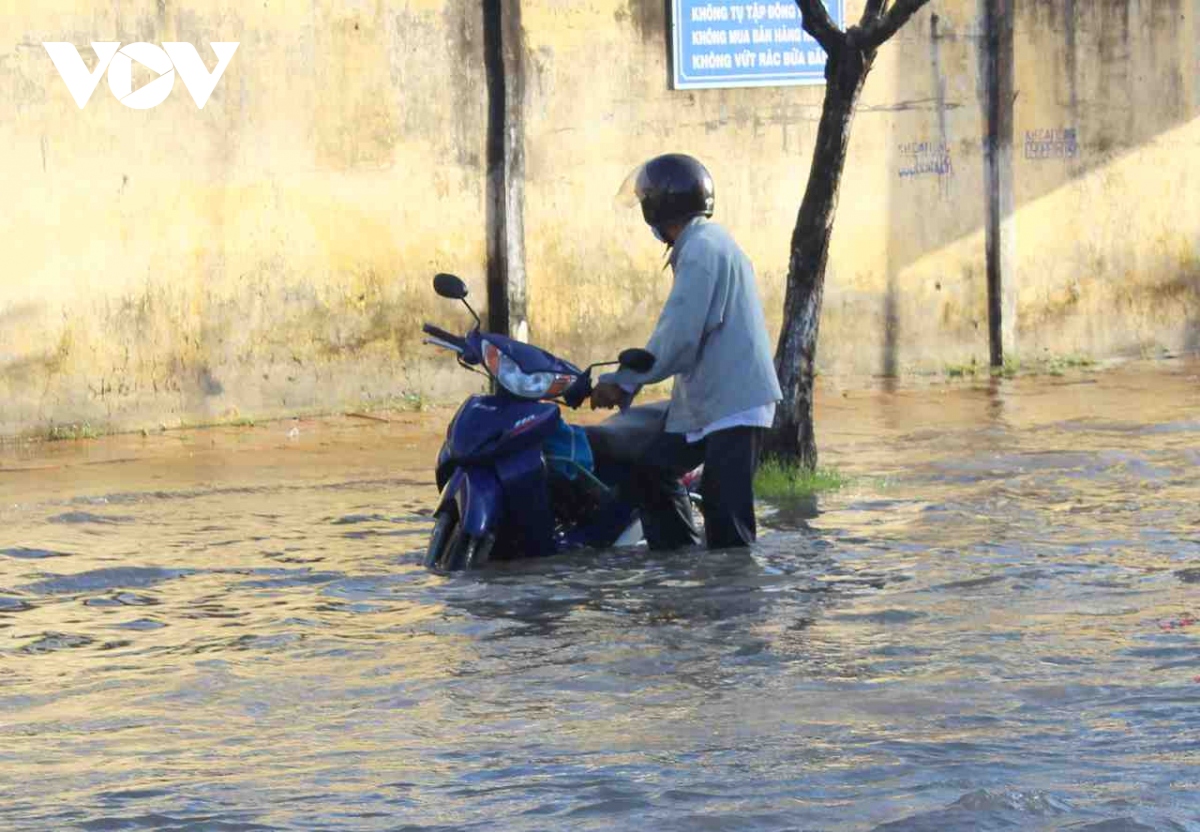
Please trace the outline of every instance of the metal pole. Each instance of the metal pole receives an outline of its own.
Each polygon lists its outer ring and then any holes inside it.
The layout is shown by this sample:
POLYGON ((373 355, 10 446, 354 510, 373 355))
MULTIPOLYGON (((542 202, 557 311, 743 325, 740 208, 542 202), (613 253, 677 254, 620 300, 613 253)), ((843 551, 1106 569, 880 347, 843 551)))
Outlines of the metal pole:
POLYGON ((524 63, 520 0, 483 0, 484 52, 488 99, 487 140, 487 182, 486 205, 487 245, 488 328, 492 331, 524 339, 528 331, 523 220, 524 196, 524 126, 523 121, 524 63))
POLYGON ((986 125, 987 135, 985 159, 987 196, 986 239, 986 263, 988 298, 988 323, 990 363, 995 368, 1003 365, 1006 352, 1015 352, 1015 285, 1013 271, 1015 244, 1013 224, 1013 197, 1014 79, 1014 48, 1012 0, 986 0, 986 125))

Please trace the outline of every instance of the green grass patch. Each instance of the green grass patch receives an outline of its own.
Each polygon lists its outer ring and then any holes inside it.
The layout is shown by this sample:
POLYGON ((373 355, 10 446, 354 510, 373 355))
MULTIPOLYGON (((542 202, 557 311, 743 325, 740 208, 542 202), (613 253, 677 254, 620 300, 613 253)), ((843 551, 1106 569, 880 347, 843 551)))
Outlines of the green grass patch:
POLYGON ((1005 356, 1002 367, 991 367, 991 374, 994 376, 1000 376, 1006 379, 1014 379, 1022 370, 1022 363, 1019 358, 1011 356, 1005 356))
POLYGON ((1016 357, 1006 357, 1003 368, 992 368, 992 374, 1001 376, 1007 379, 1023 376, 1049 375, 1057 377, 1065 375, 1069 371, 1089 370, 1096 367, 1097 361, 1085 355, 1075 354, 1056 355, 1047 354, 1042 356, 1026 360, 1016 357))
POLYGON ((1078 354, 1055 355, 1048 353, 1034 358, 1008 355, 1000 367, 991 367, 980 363, 973 356, 969 363, 955 364, 948 364, 943 367, 943 374, 949 379, 974 379, 987 376, 1011 379, 1019 377, 1045 375, 1058 377, 1065 375, 1070 371, 1090 370, 1097 366, 1097 362, 1089 356, 1078 354))
POLYGON ((1071 354, 1070 355, 1054 356, 1046 359, 1046 366, 1051 373, 1058 372, 1068 369, 1087 369, 1096 366, 1096 361, 1088 356, 1071 354))
POLYGON ((402 395, 402 402, 407 409, 418 412, 424 412, 430 408, 431 403, 424 395, 419 392, 409 392, 402 395))
POLYGON ((98 438, 102 433, 87 422, 76 424, 52 425, 46 435, 47 441, 59 441, 98 438))
POLYGON ((756 495, 763 498, 781 500, 806 497, 822 493, 837 491, 849 485, 851 479, 833 468, 819 467, 815 470, 806 470, 794 464, 774 459, 767 459, 760 466, 755 478, 754 486, 756 495))
POLYGON ((974 378, 980 373, 982 368, 978 364, 975 357, 972 357, 970 363, 966 364, 950 364, 945 367, 945 374, 950 378, 974 378))

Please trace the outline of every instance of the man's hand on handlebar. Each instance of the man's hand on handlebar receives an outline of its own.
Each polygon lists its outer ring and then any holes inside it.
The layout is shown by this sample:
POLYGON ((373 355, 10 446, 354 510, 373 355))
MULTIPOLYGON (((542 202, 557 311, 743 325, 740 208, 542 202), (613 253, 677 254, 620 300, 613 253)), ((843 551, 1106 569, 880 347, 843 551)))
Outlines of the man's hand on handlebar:
POLYGON ((629 394, 617 384, 602 382, 595 386, 591 394, 591 409, 609 409, 619 406, 625 402, 629 394))

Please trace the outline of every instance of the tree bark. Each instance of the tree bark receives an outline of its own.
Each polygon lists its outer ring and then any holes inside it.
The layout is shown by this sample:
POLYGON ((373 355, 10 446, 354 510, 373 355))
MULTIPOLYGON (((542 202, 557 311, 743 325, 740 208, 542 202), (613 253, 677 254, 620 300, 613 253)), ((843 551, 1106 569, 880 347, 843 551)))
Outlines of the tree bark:
POLYGON ((766 453, 809 470, 817 468, 818 457, 813 418, 814 375, 820 317, 831 233, 856 105, 878 48, 898 31, 930 0, 867 0, 859 24, 842 31, 834 23, 823 0, 797 0, 804 28, 827 52, 825 97, 809 177, 791 241, 783 324, 774 361, 784 395, 765 445, 766 453))
POLYGON ((813 420, 813 389, 819 325, 828 252, 854 112, 875 53, 873 45, 861 43, 858 29, 828 39, 825 97, 808 181, 791 240, 783 323, 774 361, 784 395, 766 444, 767 453, 810 470, 817 468, 818 457, 813 420))

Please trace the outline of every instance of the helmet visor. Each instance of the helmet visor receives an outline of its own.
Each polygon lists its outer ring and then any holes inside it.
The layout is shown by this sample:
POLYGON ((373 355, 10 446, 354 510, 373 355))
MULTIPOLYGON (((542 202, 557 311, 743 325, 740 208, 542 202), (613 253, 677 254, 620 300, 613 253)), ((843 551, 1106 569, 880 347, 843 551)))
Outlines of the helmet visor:
POLYGON ((614 203, 621 208, 632 208, 638 206, 645 194, 646 178, 646 163, 639 165, 627 176, 614 197, 614 203))

